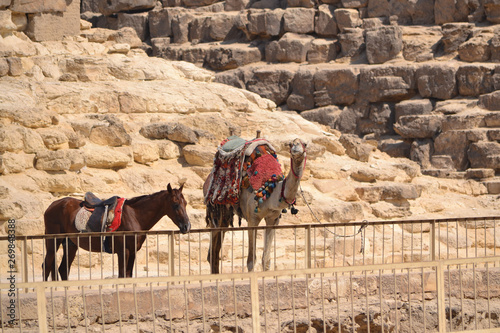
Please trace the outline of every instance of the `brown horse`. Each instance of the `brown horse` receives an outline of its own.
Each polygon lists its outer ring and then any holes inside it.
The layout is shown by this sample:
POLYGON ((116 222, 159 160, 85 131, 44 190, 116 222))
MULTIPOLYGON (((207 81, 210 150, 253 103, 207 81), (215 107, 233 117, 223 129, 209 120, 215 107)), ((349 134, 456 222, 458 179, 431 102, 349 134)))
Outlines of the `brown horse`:
MULTIPOLYGON (((183 185, 178 189, 174 189, 168 184, 167 189, 153 194, 140 196, 125 200, 120 227, 115 231, 133 231, 150 230, 166 214, 179 228, 182 233, 187 233, 191 226, 186 211, 186 201, 182 193, 183 185)), ((46 239, 46 245, 47 253, 42 267, 44 272, 44 280, 47 281, 50 273, 53 281, 57 279, 55 255, 60 245, 63 245, 63 258, 58 270, 62 280, 68 280, 70 268, 79 246, 87 251, 96 252, 102 252, 103 248, 101 237, 79 237, 70 237, 64 238, 46 239)), ((82 201, 71 197, 66 197, 53 202, 44 213, 45 234, 80 233, 75 226, 75 218, 82 201)), ((132 277, 132 273, 136 254, 146 239, 145 235, 114 237, 112 251, 118 255, 119 277, 132 277)))

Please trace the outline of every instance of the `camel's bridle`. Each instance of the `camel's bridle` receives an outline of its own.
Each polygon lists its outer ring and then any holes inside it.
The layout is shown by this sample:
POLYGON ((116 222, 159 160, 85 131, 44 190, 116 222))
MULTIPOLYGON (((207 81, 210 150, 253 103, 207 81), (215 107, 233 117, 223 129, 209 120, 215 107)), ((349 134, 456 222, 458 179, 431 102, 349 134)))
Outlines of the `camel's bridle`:
MULTIPOLYGON (((295 208, 293 206, 296 202, 296 198, 294 198, 291 202, 287 201, 287 200, 284 194, 284 190, 286 185, 286 178, 284 179, 281 191, 281 198, 290 206, 292 206, 292 215, 295 208)), ((290 147, 290 155, 291 155, 290 159, 290 163, 291 171, 295 178, 300 178, 294 170, 293 165, 292 151, 292 147, 290 147)), ((304 157, 304 164, 303 168, 305 168, 307 157, 307 155, 305 149, 305 145, 301 142, 305 156, 304 157)))

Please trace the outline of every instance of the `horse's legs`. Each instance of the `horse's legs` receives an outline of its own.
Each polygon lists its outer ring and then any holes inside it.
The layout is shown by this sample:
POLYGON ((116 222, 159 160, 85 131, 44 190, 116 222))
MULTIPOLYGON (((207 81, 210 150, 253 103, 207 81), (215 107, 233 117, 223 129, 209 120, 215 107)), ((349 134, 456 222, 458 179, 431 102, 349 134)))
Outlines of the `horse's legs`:
POLYGON ((77 247, 71 240, 67 239, 62 243, 63 247, 63 256, 61 264, 59 267, 59 274, 61 275, 61 279, 64 280, 68 280, 71 265, 75 258, 77 250, 77 247))
POLYGON ((56 253, 59 246, 63 241, 59 239, 49 238, 45 240, 46 246, 46 251, 47 251, 44 262, 42 265, 42 268, 44 272, 44 281, 47 281, 50 274, 53 281, 57 281, 58 277, 56 273, 56 264, 57 266, 56 257, 56 253))
MULTIPOLYGON (((115 253, 117 253, 118 261, 118 277, 122 278, 123 277, 125 276, 125 268, 124 257, 126 257, 125 253, 119 247, 119 250, 115 253)), ((129 250, 125 250, 126 253, 129 250)))
POLYGON ((126 277, 132 277, 135 260, 136 256, 135 251, 131 250, 133 251, 128 251, 128 256, 126 259, 126 277))
MULTIPOLYGON (((275 233, 275 229, 266 229, 265 232, 264 246, 263 253, 262 262, 263 270, 266 271, 270 269, 270 250, 271 250, 274 239, 275 233)), ((269 217, 265 219, 266 223, 267 226, 272 225, 270 226, 278 225, 279 223, 279 216, 275 218, 273 217, 269 217)))

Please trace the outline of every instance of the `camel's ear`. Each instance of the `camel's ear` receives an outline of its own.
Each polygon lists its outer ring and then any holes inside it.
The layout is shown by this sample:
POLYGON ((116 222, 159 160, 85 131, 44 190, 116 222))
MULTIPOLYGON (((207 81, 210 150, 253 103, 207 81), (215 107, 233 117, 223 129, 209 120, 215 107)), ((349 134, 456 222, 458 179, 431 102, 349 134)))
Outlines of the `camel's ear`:
POLYGON ((171 193, 173 192, 171 191, 173 191, 171 186, 170 183, 168 183, 167 188, 168 192, 171 193))
POLYGON ((289 142, 288 146, 290 147, 288 148, 292 148, 293 144, 292 142, 289 142))

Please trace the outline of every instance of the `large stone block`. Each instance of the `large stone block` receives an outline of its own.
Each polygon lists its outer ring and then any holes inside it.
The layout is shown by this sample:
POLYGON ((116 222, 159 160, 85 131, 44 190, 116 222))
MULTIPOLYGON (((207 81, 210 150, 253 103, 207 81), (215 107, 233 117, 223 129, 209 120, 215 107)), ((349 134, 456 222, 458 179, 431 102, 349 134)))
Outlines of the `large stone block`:
POLYGON ((468 39, 473 29, 474 25, 469 23, 448 23, 443 25, 442 30, 443 36, 441 40, 443 44, 445 53, 451 53, 457 51, 460 45, 468 39))
POLYGON ((474 37, 459 45, 458 52, 460 60, 468 62, 485 62, 489 60, 491 56, 491 51, 490 42, 494 34, 481 34, 474 37))
POLYGON ((402 116, 411 115, 417 115, 430 114, 433 109, 433 105, 429 99, 409 99, 411 100, 406 100, 396 104, 395 107, 395 122, 402 116))
POLYGON ((438 65, 423 65, 418 68, 415 74, 420 95, 426 98, 435 98, 444 100, 454 98, 457 94, 456 74, 458 70, 457 66, 451 65, 444 65, 440 64, 438 65))
POLYGON ((284 104, 289 96, 291 91, 291 84, 296 72, 296 67, 290 68, 287 66, 281 66, 278 65, 274 66, 264 66, 253 71, 253 75, 247 82, 247 89, 252 92, 256 93, 262 97, 270 99, 278 105, 284 104))
POLYGON ((364 36, 364 30, 359 28, 345 28, 343 32, 338 35, 338 40, 341 47, 340 57, 349 57, 354 58, 362 55, 366 48, 364 36))
POLYGON ((443 116, 439 115, 418 115, 416 116, 403 116, 398 119, 394 126, 395 131, 404 138, 418 138, 422 139, 427 138, 433 138, 441 130, 441 126, 443 121, 443 116))
POLYGON ((314 85, 315 89, 314 98, 316 106, 337 105, 348 105, 352 104, 356 101, 356 97, 359 87, 359 74, 356 69, 352 68, 334 67, 333 68, 323 67, 316 72, 314 76, 314 85))
POLYGON ((394 134, 393 128, 394 118, 394 113, 392 109, 393 106, 386 103, 374 103, 376 104, 371 104, 369 108, 368 117, 365 117, 359 120, 358 125, 358 129, 361 134, 365 135, 370 134, 375 134, 378 138, 382 135, 387 135, 394 134))
POLYGON ((262 61, 262 56, 260 48, 245 44, 237 44, 235 43, 227 45, 223 45, 211 47, 207 55, 206 62, 209 67, 214 70, 224 70, 237 68, 252 63, 262 61))
POLYGON ((9 10, 0 10, 0 32, 2 35, 6 35, 11 32, 17 30, 17 26, 12 20, 12 12, 9 10))
POLYGON ((413 200, 419 198, 421 194, 416 185, 408 184, 386 183, 374 185, 359 186, 355 189, 361 200, 370 202, 387 201, 394 201, 413 200))
POLYGON ((286 102, 289 109, 294 110, 300 111, 313 109, 315 105, 314 100, 314 87, 313 83, 314 73, 316 72, 317 68, 301 67, 296 73, 291 83, 291 87, 292 91, 286 102))
POLYGON ((415 95, 416 88, 415 73, 415 69, 412 65, 406 66, 372 66, 360 69, 360 93, 359 97, 370 102, 384 102, 399 101, 411 98, 415 95))
POLYGON ((495 66, 493 65, 481 64, 483 65, 468 65, 460 66, 456 74, 457 85, 459 94, 463 96, 473 96, 475 97, 480 95, 489 93, 495 90, 493 77, 495 66))
POLYGON ((80 0, 72 0, 67 6, 65 11, 56 13, 38 13, 30 16, 26 33, 33 41, 41 41, 62 40, 64 36, 77 36, 80 32, 80 0))
POLYGON ((266 61, 271 62, 295 62, 300 63, 306 61, 308 52, 314 39, 313 37, 306 35, 300 35, 288 32, 279 41, 275 41, 268 44, 265 51, 266 57, 266 61))
POLYGON ((448 131, 440 134, 435 138, 434 143, 434 149, 436 155, 447 155, 451 158, 453 165, 454 169, 461 171, 465 170, 467 167, 469 162, 468 160, 467 151, 469 147, 469 142, 466 133, 461 131, 448 131))
POLYGON ((135 12, 149 10, 154 8, 157 0, 115 0, 111 1, 107 0, 100 0, 99 5, 99 9, 102 14, 108 16, 122 12, 135 12))
POLYGON ((500 111, 500 90, 499 92, 498 90, 491 93, 482 95, 479 98, 478 105, 488 110, 495 111, 500 111))
POLYGON ((496 142, 487 142, 484 141, 471 144, 467 152, 471 168, 489 168, 494 169, 499 172, 500 168, 500 143, 496 142))
POLYGON ((336 7, 329 5, 323 4, 318 7, 318 11, 317 16, 315 19, 315 33, 321 36, 328 37, 337 36, 338 30, 334 12, 336 7))
POLYGON ((312 8, 289 8, 283 13, 284 29, 285 32, 290 32, 300 34, 305 34, 314 32, 314 21, 316 10, 312 8))
POLYGON ((441 25, 452 22, 468 22, 468 16, 471 12, 474 5, 466 1, 460 0, 436 0, 434 7, 435 20, 435 24, 441 25))
POLYGON ((354 9, 339 8, 334 11, 335 18, 340 32, 344 32, 345 28, 354 28, 361 27, 362 23, 358 10, 354 9))
POLYGON ((369 64, 380 64, 393 59, 401 52, 403 44, 402 41, 402 29, 398 26, 384 26, 374 30, 370 30, 366 32, 366 53, 369 64))
POLYGON ((12 0, 11 4, 10 9, 15 12, 35 14, 45 13, 49 13, 62 12, 66 11, 68 1, 62 0, 52 0, 36 1, 16 0, 12 0))
POLYGON ((500 2, 497 0, 485 0, 484 3, 484 10, 486 15, 486 19, 491 23, 495 24, 499 24, 500 22, 500 2))
POLYGON ((149 11, 148 14, 149 29, 151 38, 163 37, 167 37, 172 36, 172 30, 171 26, 173 17, 180 14, 184 10, 180 8, 161 8, 163 9, 149 11))
POLYGON ((145 126, 140 129, 140 134, 147 138, 152 139, 168 139, 172 141, 186 143, 196 143, 198 140, 194 131, 189 127, 183 124, 179 123, 167 123, 161 122, 159 123, 153 123, 145 126))
POLYGON ((256 35, 264 37, 269 36, 277 36, 281 33, 282 29, 282 21, 284 13, 284 10, 280 9, 274 10, 268 10, 256 12, 251 11, 248 15, 248 22, 246 25, 246 29, 250 35, 256 35))
POLYGON ((463 130, 468 130, 479 127, 483 127, 485 125, 484 118, 484 113, 480 111, 473 111, 469 112, 465 112, 454 115, 449 115, 445 116, 441 129, 444 132, 448 131, 463 130))
POLYGON ((126 27, 130 27, 136 31, 138 37, 143 41, 147 40, 151 34, 149 32, 148 13, 135 13, 131 14, 127 13, 119 13, 117 17, 118 21, 117 20, 118 29, 126 27))

